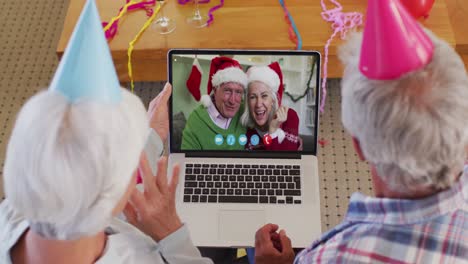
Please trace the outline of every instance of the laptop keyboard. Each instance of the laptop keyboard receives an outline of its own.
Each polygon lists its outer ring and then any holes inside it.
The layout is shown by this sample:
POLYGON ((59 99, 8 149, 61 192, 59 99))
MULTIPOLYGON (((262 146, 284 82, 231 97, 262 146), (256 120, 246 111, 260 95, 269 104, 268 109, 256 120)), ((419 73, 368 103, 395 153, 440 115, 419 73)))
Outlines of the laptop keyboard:
POLYGON ((299 165, 264 165, 242 164, 211 164, 185 163, 185 180, 183 201, 190 203, 250 203, 273 204, 301 204, 301 183, 300 176, 301 169, 299 165))

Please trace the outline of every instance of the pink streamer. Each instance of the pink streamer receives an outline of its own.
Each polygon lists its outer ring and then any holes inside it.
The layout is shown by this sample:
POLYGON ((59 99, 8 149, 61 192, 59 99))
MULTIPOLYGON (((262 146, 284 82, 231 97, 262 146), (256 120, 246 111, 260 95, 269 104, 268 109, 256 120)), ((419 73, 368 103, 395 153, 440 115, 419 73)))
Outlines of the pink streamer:
MULTIPOLYGON (((188 3, 195 1, 193 0, 178 0, 178 3, 182 5, 184 5, 188 3)), ((211 1, 209 0, 199 0, 198 3, 201 4, 209 3, 211 1)))
POLYGON ((335 0, 330 0, 336 7, 332 9, 327 9, 324 0, 321 0, 321 4, 323 11, 321 15, 324 20, 332 23, 333 32, 331 36, 327 41, 324 49, 325 53, 324 60, 323 81, 322 82, 322 97, 320 107, 320 112, 323 113, 326 99, 327 91, 326 91, 328 68, 328 59, 329 47, 331 42, 338 33, 340 33, 341 40, 345 38, 347 33, 349 30, 362 25, 363 15, 358 12, 342 12, 342 6, 335 0))
POLYGON ((209 19, 207 21, 208 26, 209 26, 213 23, 214 19, 213 14, 214 12, 222 7, 223 7, 224 3, 224 0, 220 0, 220 4, 215 6, 210 9, 208 13, 209 19))
MULTIPOLYGON (((213 15, 212 13, 223 6, 224 4, 224 0, 221 0, 219 5, 213 7, 209 10, 208 15, 209 19, 207 21, 208 26, 213 23, 214 19, 213 15)), ((184 5, 188 3, 195 1, 193 0, 178 0, 178 3, 182 5, 184 5)), ((199 0, 198 3, 199 4, 205 4, 210 2, 210 0, 199 0)))
MULTIPOLYGON (((151 7, 155 5, 155 0, 147 0, 149 1, 144 1, 128 6, 127 11, 128 12, 141 9, 145 9, 146 11, 146 16, 151 17, 153 13, 153 9, 151 7)), ((113 38, 117 32, 118 28, 118 21, 120 20, 115 20, 108 30, 105 32, 105 36, 107 40, 108 40, 113 38)), ((106 27, 108 23, 107 22, 103 22, 101 26, 106 27)), ((119 10, 119 15, 123 8, 122 6, 119 10)), ((126 4, 127 4, 131 1, 130 0, 126 0, 126 4)))

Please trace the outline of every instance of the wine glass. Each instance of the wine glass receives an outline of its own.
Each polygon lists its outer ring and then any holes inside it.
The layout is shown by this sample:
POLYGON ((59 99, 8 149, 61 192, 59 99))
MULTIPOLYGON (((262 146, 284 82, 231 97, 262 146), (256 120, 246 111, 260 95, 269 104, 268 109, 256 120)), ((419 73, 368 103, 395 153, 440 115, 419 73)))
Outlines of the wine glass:
POLYGON ((152 25, 153 29, 160 33, 161 34, 168 34, 175 30, 176 26, 176 24, 174 20, 166 16, 165 17, 164 11, 164 7, 163 7, 165 0, 157 0, 161 6, 161 8, 159 12, 158 17, 153 23, 152 25))
POLYGON ((207 26, 208 16, 204 14, 201 14, 199 7, 199 0, 194 0, 195 4, 195 9, 191 16, 187 18, 187 23, 196 28, 201 28, 207 26))

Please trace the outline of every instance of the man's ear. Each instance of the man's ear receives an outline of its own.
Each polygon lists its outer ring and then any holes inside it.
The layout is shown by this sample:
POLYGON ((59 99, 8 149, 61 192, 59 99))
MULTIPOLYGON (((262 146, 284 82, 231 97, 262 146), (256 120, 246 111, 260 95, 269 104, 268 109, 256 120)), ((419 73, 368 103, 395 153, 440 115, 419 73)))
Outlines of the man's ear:
POLYGON ((359 157, 361 161, 366 161, 366 159, 362 152, 362 150, 360 146, 360 143, 358 139, 354 137, 352 137, 352 140, 354 148, 359 157))

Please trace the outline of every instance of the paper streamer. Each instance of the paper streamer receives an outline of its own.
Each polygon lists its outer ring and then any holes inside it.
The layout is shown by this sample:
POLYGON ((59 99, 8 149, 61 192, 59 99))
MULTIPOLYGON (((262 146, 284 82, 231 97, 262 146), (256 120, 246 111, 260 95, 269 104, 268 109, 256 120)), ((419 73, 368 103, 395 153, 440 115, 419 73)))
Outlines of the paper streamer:
POLYGON ((318 144, 323 148, 329 143, 328 140, 327 140, 323 138, 322 138, 318 140, 318 144))
POLYGON ((153 15, 153 10, 151 7, 155 5, 155 0, 151 0, 138 2, 127 0, 126 1, 126 5, 119 9, 119 14, 115 17, 112 18, 109 23, 105 22, 102 23, 104 30, 107 41, 108 40, 112 39, 116 34, 118 30, 118 23, 119 19, 123 17, 127 12, 128 11, 133 11, 143 9, 145 9, 147 13, 147 16, 150 17, 153 15))
MULTIPOLYGON (((224 0, 220 0, 220 4, 217 5, 209 9, 208 13, 208 17, 207 24, 209 26, 213 23, 214 19, 213 13, 217 10, 224 6, 224 0)), ((178 3, 182 5, 188 4, 189 3, 194 2, 194 0, 178 0, 178 3)), ((210 2, 210 0, 199 0, 198 3, 199 4, 206 4, 210 2)))
POLYGON ((207 21, 208 26, 210 26, 212 24, 214 20, 213 13, 217 10, 224 6, 224 0, 220 0, 220 4, 217 5, 209 9, 208 15, 209 19, 207 21))
POLYGON ((133 93, 134 89, 133 72, 131 60, 131 56, 134 48, 135 43, 137 42, 143 33, 151 24, 156 17, 156 16, 159 12, 162 4, 158 4, 153 12, 151 16, 145 23, 133 40, 129 43, 129 47, 127 52, 128 56, 128 72, 131 84, 131 90, 133 93))
MULTIPOLYGON (((194 2, 194 0, 178 0, 178 3, 184 5, 191 2, 194 2)), ((198 3, 201 4, 209 3, 211 1, 209 0, 199 0, 198 3)))
POLYGON ((296 49, 301 51, 302 47, 302 40, 301 36, 291 15, 288 10, 284 1, 285 0, 278 0, 281 5, 283 9, 285 16, 285 18, 289 26, 288 33, 290 38, 292 42, 296 44, 296 49))
POLYGON ((320 112, 324 113, 324 109, 326 98, 327 93, 326 89, 328 69, 328 59, 329 47, 331 42, 338 33, 340 33, 341 40, 345 38, 348 31, 361 25, 362 25, 363 15, 358 12, 342 12, 342 6, 335 0, 330 0, 336 7, 332 9, 327 9, 324 0, 321 0, 321 4, 323 12, 320 14, 325 21, 333 23, 332 24, 333 33, 327 41, 324 50, 324 65, 322 85, 322 95, 320 107, 320 112))

